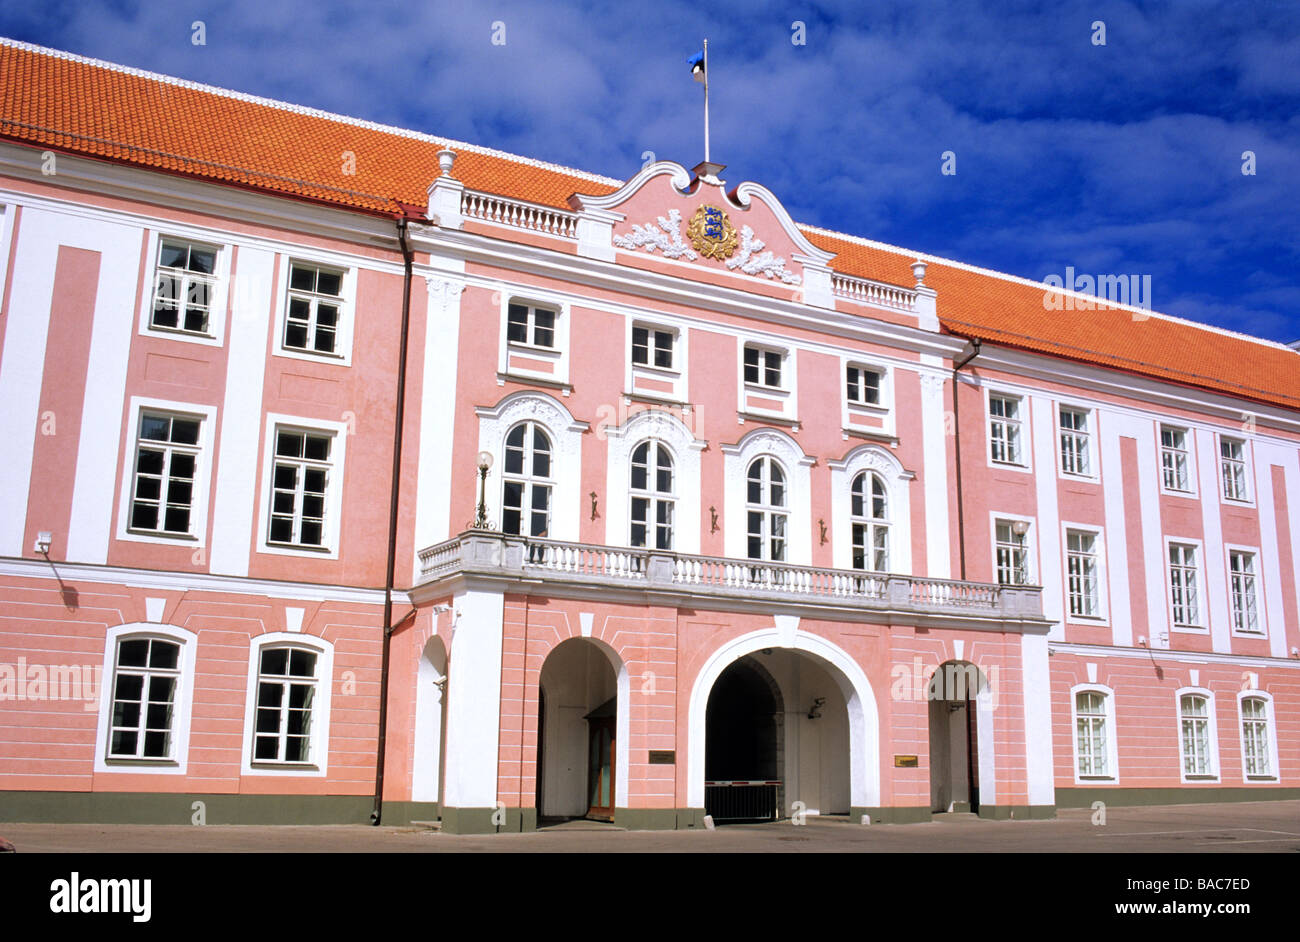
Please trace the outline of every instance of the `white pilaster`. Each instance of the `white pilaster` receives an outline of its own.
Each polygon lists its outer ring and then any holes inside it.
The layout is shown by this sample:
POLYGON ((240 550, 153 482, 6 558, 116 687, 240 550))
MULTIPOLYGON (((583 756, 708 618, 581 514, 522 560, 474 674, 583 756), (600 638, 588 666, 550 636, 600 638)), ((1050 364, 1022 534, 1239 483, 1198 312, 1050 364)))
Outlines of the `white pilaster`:
POLYGON ((455 626, 449 662, 447 696, 446 806, 456 808, 493 808, 498 800, 497 786, 503 629, 503 596, 497 592, 467 590, 457 595, 453 603, 455 626))
POLYGON ((1049 637, 1054 640, 1064 640, 1064 612, 1063 557, 1061 544, 1056 459, 1055 402, 1046 396, 1035 395, 1031 397, 1031 405, 1037 513, 1038 575, 1043 588, 1042 598, 1045 617, 1054 620, 1049 637))
POLYGON ((1218 451, 1213 432, 1199 428, 1196 433, 1196 448, 1205 559, 1201 563, 1205 581, 1205 601, 1213 651, 1227 653, 1231 648, 1226 557, 1223 544, 1218 451))
MULTIPOLYGON (((944 395, 945 379, 943 373, 921 373, 921 387, 923 467, 926 545, 926 575, 932 578, 951 578, 951 549, 952 535, 949 518, 949 486, 947 456, 949 438, 944 395)), ((942 367, 940 358, 931 354, 921 354, 922 365, 942 367)))
POLYGON ((1052 727, 1048 641, 1047 636, 1024 634, 1021 639, 1022 677, 1024 704, 1027 791, 1030 805, 1055 805, 1053 768, 1052 727))
POLYGON ((1132 646, 1134 636, 1129 581, 1127 525, 1124 510, 1125 490, 1138 484, 1124 480, 1120 442, 1121 430, 1127 431, 1127 423, 1119 414, 1103 413, 1098 408, 1094 427, 1098 428, 1104 505, 1105 533, 1105 570, 1107 577, 1109 616, 1113 643, 1118 646, 1132 646))

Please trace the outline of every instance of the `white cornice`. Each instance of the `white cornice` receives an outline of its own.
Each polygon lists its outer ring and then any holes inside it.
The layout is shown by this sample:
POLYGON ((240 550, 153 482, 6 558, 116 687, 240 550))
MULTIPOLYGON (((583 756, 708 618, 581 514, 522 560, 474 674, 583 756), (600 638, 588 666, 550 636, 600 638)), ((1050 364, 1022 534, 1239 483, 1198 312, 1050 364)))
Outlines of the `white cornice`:
MULTIPOLYGON (((174 572, 114 567, 61 561, 53 563, 40 560, 7 557, 0 559, 0 576, 98 583, 169 591, 225 593, 311 601, 333 601, 382 605, 384 600, 384 589, 258 579, 187 572, 174 572)), ((409 592, 394 589, 393 601, 410 604, 409 592)))
POLYGON ((1227 664, 1235 666, 1257 666, 1261 668, 1281 668, 1300 669, 1300 659, 1172 650, 1080 644, 1050 641, 1048 645, 1049 653, 1058 653, 1100 658, 1114 657, 1135 658, 1157 662, 1171 662, 1194 664, 1227 664))

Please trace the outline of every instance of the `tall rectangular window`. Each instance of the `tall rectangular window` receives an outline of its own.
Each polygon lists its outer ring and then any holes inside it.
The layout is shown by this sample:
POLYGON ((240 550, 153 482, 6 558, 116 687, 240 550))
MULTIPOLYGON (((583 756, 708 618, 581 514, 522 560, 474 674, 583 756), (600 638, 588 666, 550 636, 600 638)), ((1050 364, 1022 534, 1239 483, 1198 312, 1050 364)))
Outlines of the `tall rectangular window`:
POLYGON ((303 547, 324 547, 326 534, 326 511, 331 483, 333 435, 278 427, 275 431, 275 453, 272 474, 272 496, 268 542, 303 547))
POLYGON ((1244 766, 1247 777, 1270 778, 1274 776, 1272 769, 1268 703, 1261 697, 1243 697, 1240 702, 1244 766))
POLYGON ((1211 720, 1210 699, 1204 695, 1188 694, 1180 697, 1181 742, 1184 774, 1189 777, 1196 776, 1204 777, 1215 775, 1210 725, 1211 720))
POLYGON ((632 333, 632 359, 634 364, 670 370, 674 369, 674 332, 666 330, 634 326, 632 333))
POLYGON ((260 651, 254 744, 254 760, 261 762, 308 762, 312 760, 310 745, 313 714, 317 690, 317 654, 312 651, 288 646, 265 647, 260 651))
POLYGON ((1059 414, 1060 430, 1060 450, 1062 471, 1069 474, 1092 475, 1091 452, 1091 432, 1088 411, 1062 407, 1059 414))
POLYGON ((343 289, 344 271, 301 262, 292 262, 290 266, 287 307, 284 329, 283 347, 289 349, 334 355, 340 351, 339 335, 344 307, 343 289))
POLYGON ((1022 400, 1018 397, 992 395, 989 397, 990 435, 991 458, 994 462, 1019 465, 1023 464, 1022 435, 1022 400))
POLYGON ((1098 573, 1097 533, 1069 530, 1067 534, 1067 570, 1069 607, 1071 615, 1090 617, 1097 617, 1100 613, 1098 573))
POLYGON ((1160 430, 1161 444, 1161 462, 1164 488, 1170 490, 1186 492, 1190 490, 1189 473, 1189 455, 1186 429, 1161 426, 1160 430))
POLYGON ((1076 738, 1078 774, 1082 777, 1109 777, 1113 774, 1110 770, 1108 761, 1109 739, 1106 695, 1098 691, 1081 691, 1076 696, 1076 738))
POLYGON ((216 285, 217 248, 178 239, 164 238, 159 243, 150 327, 211 337, 211 307, 216 285))
POLYGON ((1175 625, 1187 627, 1200 627, 1200 617, 1198 583, 1197 549, 1194 545, 1171 543, 1169 547, 1170 581, 1170 588, 1173 619, 1175 625))
POLYGON ((143 411, 140 416, 135 458, 129 530, 169 535, 192 535, 192 514, 199 463, 201 418, 151 411, 143 411))
POLYGON ((171 757, 175 706, 180 675, 180 645, 161 639, 135 638, 118 641, 112 681, 112 710, 108 758, 166 759, 171 757))
POLYGON ((1221 472, 1223 487, 1223 495, 1226 499, 1244 501, 1249 499, 1248 495, 1245 456, 1245 444, 1242 440, 1220 437, 1220 450, 1221 472))
POLYGON ((1028 583, 1027 526, 1021 521, 998 520, 995 525, 995 558, 997 582, 1002 585, 1023 585, 1028 583))
POLYGON ((507 338, 509 342, 551 349, 555 348, 556 311, 550 309, 518 303, 510 303, 507 310, 507 338))
POLYGON ((851 365, 846 368, 846 393, 848 401, 852 403, 872 405, 879 405, 881 397, 882 374, 877 371, 858 366, 851 365))
POLYGON ((1255 564, 1255 554, 1242 551, 1229 551, 1229 562, 1230 591, 1233 626, 1235 630, 1245 632, 1261 632, 1258 613, 1255 564))

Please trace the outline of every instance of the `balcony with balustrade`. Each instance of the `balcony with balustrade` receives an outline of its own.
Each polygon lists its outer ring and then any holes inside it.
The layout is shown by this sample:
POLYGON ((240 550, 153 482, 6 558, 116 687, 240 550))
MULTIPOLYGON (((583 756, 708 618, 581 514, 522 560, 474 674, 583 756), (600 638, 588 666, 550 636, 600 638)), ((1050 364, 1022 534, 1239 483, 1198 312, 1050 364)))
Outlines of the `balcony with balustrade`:
POLYGON ((766 611, 843 621, 977 629, 1044 634, 1051 623, 1043 616, 1041 589, 1035 586, 1008 586, 897 574, 825 568, 520 537, 484 530, 472 530, 419 552, 420 576, 412 595, 418 601, 461 585, 519 593, 720 610, 766 611))

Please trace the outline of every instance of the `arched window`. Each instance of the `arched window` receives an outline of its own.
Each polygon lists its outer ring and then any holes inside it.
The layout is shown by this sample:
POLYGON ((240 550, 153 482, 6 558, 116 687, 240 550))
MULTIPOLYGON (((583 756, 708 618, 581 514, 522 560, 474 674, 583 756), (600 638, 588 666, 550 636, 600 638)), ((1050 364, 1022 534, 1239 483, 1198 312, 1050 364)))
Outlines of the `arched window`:
POLYGON ((258 663, 256 719, 253 760, 259 762, 305 763, 314 760, 311 749, 313 725, 319 680, 316 650, 293 645, 268 646, 261 647, 258 663))
POLYGON ((765 455, 757 458, 749 465, 747 476, 747 558, 783 563, 786 557, 787 519, 787 493, 785 472, 774 458, 765 455))
POLYGON ((883 479, 875 473, 861 472, 852 480, 851 497, 853 568, 881 572, 889 572, 890 560, 890 534, 888 493, 883 479))
POLYGON ((659 442, 647 441, 637 446, 632 453, 631 472, 630 546, 645 547, 651 545, 656 549, 669 550, 673 548, 675 501, 675 481, 672 454, 666 446, 659 442))
POLYGON ((1108 760, 1109 745, 1108 714, 1105 694, 1096 690, 1085 690, 1077 693, 1075 700, 1076 730, 1076 755, 1079 777, 1107 777, 1111 775, 1108 760))
POLYGON ((174 713, 178 698, 178 687, 182 677, 181 644, 169 639, 150 637, 122 638, 118 643, 113 671, 111 719, 108 756, 113 759, 174 759, 176 754, 173 745, 174 713))
POLYGON ((1271 720, 1268 701, 1261 696, 1244 696, 1240 700, 1241 733, 1245 776, 1247 780, 1273 778, 1275 774, 1272 763, 1271 720))
POLYGON ((553 485, 551 440, 541 426, 529 420, 513 427, 506 436, 503 475, 503 505, 502 528, 505 533, 537 537, 547 537, 550 529, 551 494, 553 485))
POLYGON ((1212 732, 1213 715, 1210 698, 1202 694, 1185 694, 1180 697, 1180 727, 1184 777, 1208 777, 1217 775, 1212 732))

